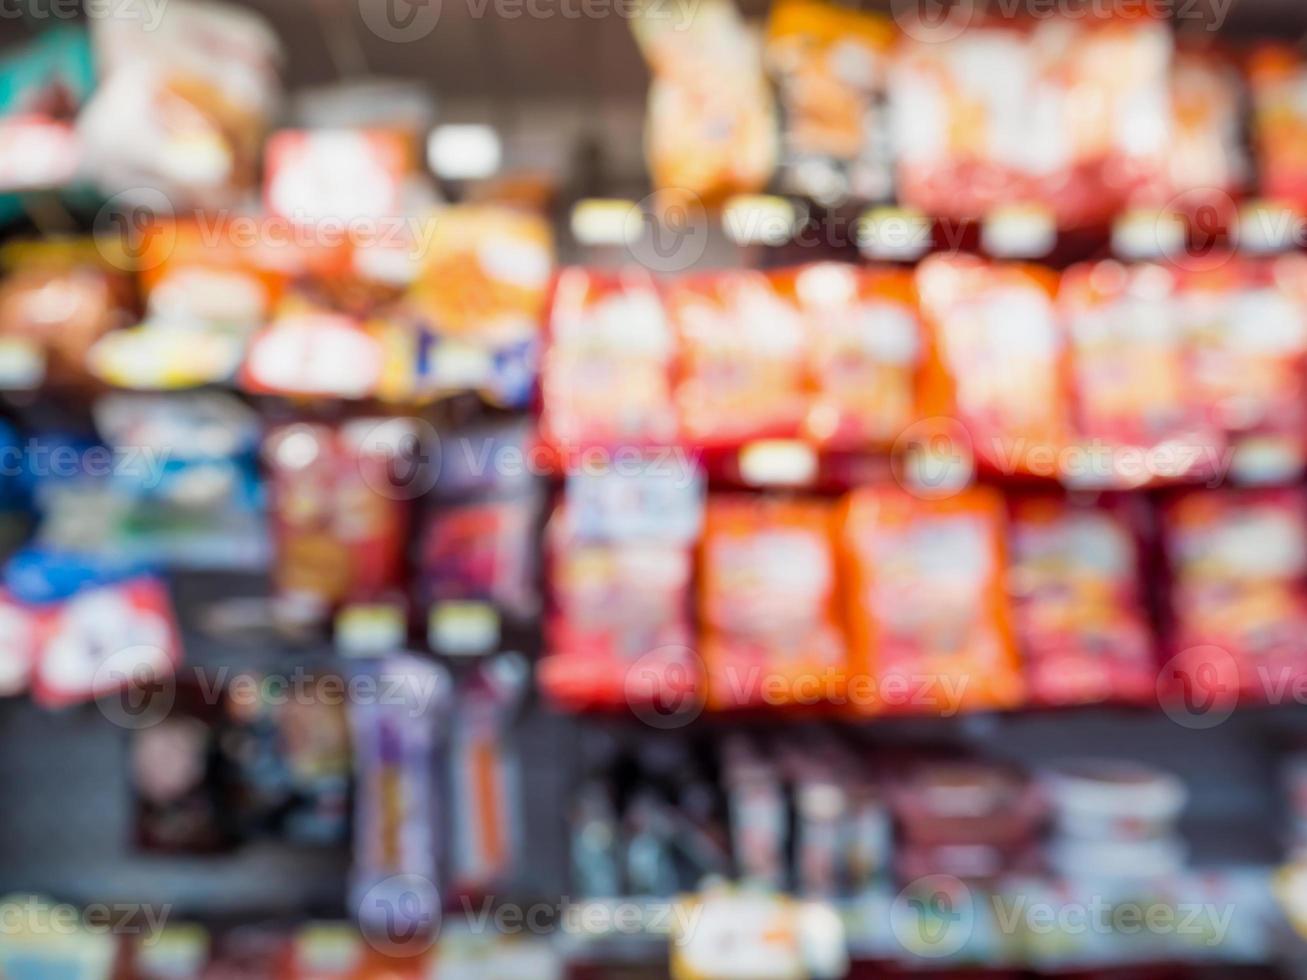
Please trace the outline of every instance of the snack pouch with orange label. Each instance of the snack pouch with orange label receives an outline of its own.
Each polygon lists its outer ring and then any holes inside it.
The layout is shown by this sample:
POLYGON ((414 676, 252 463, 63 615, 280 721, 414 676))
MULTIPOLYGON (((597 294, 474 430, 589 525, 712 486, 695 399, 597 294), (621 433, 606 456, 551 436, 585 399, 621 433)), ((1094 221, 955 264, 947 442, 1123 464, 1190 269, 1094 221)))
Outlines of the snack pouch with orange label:
POLYGON ((1180 682, 1190 683, 1208 678, 1253 700, 1266 700, 1274 694, 1266 689, 1266 677, 1294 677, 1307 669, 1307 507, 1300 488, 1185 491, 1166 501, 1162 511, 1164 539, 1171 576, 1172 647, 1176 654, 1172 672, 1180 682))
POLYGON ((1186 379, 1213 426, 1225 434, 1232 454, 1225 461, 1239 478, 1259 483, 1292 478, 1307 464, 1307 404, 1303 398, 1303 379, 1307 374, 1307 259, 1297 253, 1263 259, 1229 256, 1227 261, 1181 273, 1177 301, 1189 362, 1186 379))
POLYGON ((993 490, 977 486, 943 499, 923 499, 895 486, 863 487, 849 494, 841 506, 840 539, 853 672, 865 689, 852 701, 865 710, 949 715, 959 710, 1009 708, 1022 702, 1024 688, 1004 590, 1003 499, 993 490))
MULTIPOLYGON (((1212 426, 1190 378, 1185 336, 1176 301, 1179 271, 1160 264, 1146 263, 1127 266, 1113 260, 1073 267, 1063 275, 1058 299, 1070 342, 1078 432, 1096 465, 1083 482, 1101 486, 1136 487, 1166 479, 1209 478, 1219 469, 1223 439, 1212 426)), ((1068 473, 1069 481, 1081 474, 1068 473)))
POLYGON ((967 432, 975 458, 984 466, 1008 475, 1057 476, 1058 457, 1070 438, 1065 370, 1065 345, 1053 300, 1058 274, 1042 267, 1017 263, 988 262, 973 256, 939 256, 926 259, 917 267, 916 280, 922 311, 930 333, 933 355, 926 374, 924 405, 931 416, 955 418, 967 432))
POLYGON ((571 446, 593 445, 670 444, 677 438, 677 421, 671 386, 675 339, 657 287, 647 272, 633 267, 614 273, 569 267, 560 272, 553 292, 549 323, 549 342, 542 366, 542 428, 550 440, 571 446))
POLYGON ((676 394, 683 437, 694 445, 731 446, 756 439, 797 436, 809 409, 805 363, 809 349, 808 325, 793 301, 778 291, 774 277, 753 270, 734 270, 681 279, 668 286, 667 305, 678 335, 681 352, 681 368, 676 394))
POLYGON ((772 274, 780 294, 795 301, 807 321, 809 371, 813 394, 802 432, 818 444, 844 449, 887 448, 917 418, 918 376, 924 354, 924 342, 911 273, 905 270, 864 268, 829 261, 772 274))
POLYGON ((894 33, 889 20, 817 0, 786 0, 773 4, 767 28, 765 59, 769 72, 777 83, 783 122, 781 170, 782 189, 832 203, 851 197, 862 201, 887 198, 891 187, 884 88, 894 33))
POLYGON ((1024 656, 1032 703, 1043 705, 1065 705, 1106 701, 1147 702, 1154 694, 1156 679, 1151 632, 1143 604, 1136 530, 1131 521, 1133 500, 1096 503, 1075 502, 1055 494, 1021 495, 1009 500, 1009 561, 1007 580, 1016 631, 1024 656))
POLYGON ((846 644, 837 613, 837 588, 830 505, 817 500, 785 500, 725 494, 708 500, 700 559, 702 654, 708 674, 709 703, 718 708, 787 704, 810 705, 842 698, 847 677, 846 644))
POLYGON ((1020 21, 976 19, 959 31, 952 15, 935 24, 918 23, 895 57, 889 83, 900 200, 927 213, 955 219, 978 219, 1001 204, 1036 203, 1052 209, 1058 227, 1069 228, 1107 221, 1137 189, 1155 179, 1164 159, 1169 122, 1168 75, 1173 41, 1165 23, 1147 18, 1055 17, 1020 21))
POLYGON ((1307 104, 1301 94, 1307 83, 1307 67, 1297 50, 1287 45, 1269 44, 1260 47, 1252 54, 1247 67, 1252 106, 1253 141, 1258 167, 1258 182, 1263 197, 1302 210, 1307 209, 1307 104))

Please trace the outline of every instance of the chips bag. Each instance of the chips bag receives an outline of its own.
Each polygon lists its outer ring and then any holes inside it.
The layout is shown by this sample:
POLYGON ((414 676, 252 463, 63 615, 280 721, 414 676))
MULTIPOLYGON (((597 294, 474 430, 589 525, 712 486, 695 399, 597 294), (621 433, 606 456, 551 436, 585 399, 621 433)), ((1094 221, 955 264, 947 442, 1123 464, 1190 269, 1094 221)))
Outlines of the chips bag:
POLYGON ((1056 477, 1058 457, 1070 438, 1066 385, 1065 346, 1054 303, 1057 274, 1042 267, 1013 263, 992 263, 970 256, 934 256, 918 265, 916 282, 923 313, 930 330, 933 355, 926 380, 925 405, 932 415, 953 417, 967 430, 976 459, 984 466, 1005 473, 1056 477))
POLYGON ((1123 500, 1113 504, 1084 504, 1051 494, 1020 496, 1010 500, 1008 590, 1012 599, 1015 628, 1025 659, 1031 702, 1045 706, 1115 701, 1146 703, 1154 693, 1156 678, 1150 625, 1144 608, 1136 530, 1130 518, 1140 516, 1123 500))
POLYGON ((947 498, 924 500, 894 486, 872 486, 853 491, 841 504, 839 534, 853 675, 867 678, 867 696, 854 701, 865 710, 949 715, 961 709, 1011 708, 1023 700, 1024 688, 1004 591, 1003 499, 991 489, 976 487, 947 498))
POLYGON ((785 704, 810 705, 843 698, 847 675, 846 645, 838 617, 836 572, 830 506, 818 500, 784 500, 730 495, 709 498, 700 555, 700 610, 702 654, 708 673, 709 705, 720 708, 785 704))
POLYGON ((1254 52, 1248 63, 1248 77, 1253 111, 1252 126, 1260 191, 1264 197, 1301 210, 1307 207, 1307 104, 1301 95, 1307 83, 1307 69, 1297 51, 1286 45, 1264 45, 1254 52))

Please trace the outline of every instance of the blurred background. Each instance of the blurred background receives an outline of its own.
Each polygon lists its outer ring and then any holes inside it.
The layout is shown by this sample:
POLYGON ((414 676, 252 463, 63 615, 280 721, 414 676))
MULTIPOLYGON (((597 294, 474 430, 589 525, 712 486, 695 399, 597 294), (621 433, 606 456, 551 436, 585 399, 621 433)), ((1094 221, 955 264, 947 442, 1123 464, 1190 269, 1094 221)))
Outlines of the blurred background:
POLYGON ((7 978, 645 978, 768 980, 905 975, 1098 978, 1297 977, 1307 970, 1307 8, 1282 0, 367 0, 0 0, 0 737, 0 976, 7 978))

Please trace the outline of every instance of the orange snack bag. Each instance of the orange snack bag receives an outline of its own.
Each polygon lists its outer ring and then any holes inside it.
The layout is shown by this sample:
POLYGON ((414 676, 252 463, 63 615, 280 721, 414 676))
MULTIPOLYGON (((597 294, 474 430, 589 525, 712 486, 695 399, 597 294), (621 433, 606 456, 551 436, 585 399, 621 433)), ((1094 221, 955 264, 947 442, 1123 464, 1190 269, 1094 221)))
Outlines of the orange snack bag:
POLYGON ((917 288, 932 347, 923 396, 926 414, 954 417, 968 431, 975 456, 982 465, 1009 475, 1057 476, 1058 455, 1070 439, 1066 381, 1066 350, 1053 299, 1058 279, 1056 272, 1036 265, 992 262, 968 255, 936 255, 917 266, 917 288))
POLYGON ((751 270, 734 270, 675 281, 669 288, 666 303, 678 335, 682 353, 681 374, 676 393, 683 436, 695 445, 728 446, 755 439, 796 436, 805 420, 809 400, 806 388, 807 325, 794 302, 779 293, 771 276, 751 270))
POLYGON ((1293 47, 1286 45, 1267 45, 1258 49, 1249 60, 1248 76, 1253 109, 1252 130, 1261 194, 1266 198, 1302 209, 1307 206, 1307 105, 1300 94, 1307 83, 1307 66, 1293 47))
POLYGON ((923 357, 924 341, 911 271, 901 269, 859 267, 837 262, 823 262, 777 273, 772 277, 784 296, 792 296, 807 320, 809 373, 814 392, 804 423, 804 434, 819 444, 851 449, 889 446, 917 417, 918 375, 923 357))
POLYGON ((838 619, 835 558, 831 530, 832 506, 817 500, 784 500, 728 494, 708 499, 700 559, 702 655, 708 674, 708 704, 717 708, 788 704, 809 705, 842 698, 846 676, 846 647, 838 619))
POLYGON ((1011 708, 1023 700, 1024 688, 1005 595, 1003 498, 991 488, 975 487, 945 499, 922 500, 895 486, 874 486, 852 491, 842 503, 839 537, 843 564, 852 675, 862 687, 851 700, 865 710, 948 715, 963 709, 1011 708))

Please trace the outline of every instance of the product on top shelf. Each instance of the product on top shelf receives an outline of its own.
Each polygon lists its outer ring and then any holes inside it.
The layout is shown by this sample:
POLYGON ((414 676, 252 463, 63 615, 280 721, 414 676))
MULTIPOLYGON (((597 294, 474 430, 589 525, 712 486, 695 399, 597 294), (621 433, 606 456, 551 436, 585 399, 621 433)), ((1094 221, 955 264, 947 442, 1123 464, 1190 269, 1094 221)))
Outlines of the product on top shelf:
POLYGON ((1232 453, 1221 462, 1239 479, 1249 481, 1290 479, 1307 465, 1307 404, 1304 400, 1304 380, 1307 376, 1307 258, 1290 254, 1266 259, 1248 260, 1232 256, 1224 263, 1182 274, 1178 301, 1189 357, 1187 378, 1211 423, 1226 435, 1232 453))
POLYGON ((807 350, 812 396, 802 431, 815 442, 835 447, 857 449, 889 447, 918 417, 918 379, 924 352, 923 332, 917 310, 915 289, 911 273, 905 270, 864 268, 834 262, 810 265, 774 274, 773 279, 782 295, 794 298, 807 321, 807 350))
POLYGON ((1155 203, 1183 210, 1195 220, 1200 232, 1214 231, 1212 219, 1229 220, 1230 198, 1240 193, 1249 182, 1251 165, 1243 146, 1244 82, 1235 64, 1216 49, 1185 46, 1182 42, 1172 61, 1170 82, 1171 126, 1155 203))
POLYGON ((837 609, 836 567, 832 533, 833 507, 819 500, 789 500, 727 495, 708 499, 700 558, 700 649, 708 675, 708 701, 716 708, 817 704, 842 699, 848 677, 845 641, 837 609))
POLYGON ((782 118, 781 182, 785 190, 835 204, 849 197, 865 201, 888 197, 891 181, 884 89, 894 32, 890 20, 817 0, 787 0, 772 6, 767 29, 765 62, 777 85, 782 118))
MULTIPOLYGON (((75 115, 94 87, 95 81, 91 44, 85 29, 65 24, 36 33, 32 40, 14 49, 6 49, 0 60, 0 192, 59 186, 71 180, 85 161, 74 129, 75 115)), ((17 208, 11 208, 12 198, 0 207, 0 213, 8 219, 17 208)))
POLYGON ((1009 708, 1023 701, 1024 687, 1008 614, 1004 585, 1004 518, 1002 497, 988 488, 973 488, 944 499, 924 500, 894 486, 873 486, 854 491, 843 502, 839 532, 853 675, 870 686, 855 702, 865 710, 950 716, 962 709, 1009 708))
POLYGON ((1006 573, 1015 626, 1025 663, 1030 700, 1035 704, 1060 705, 1106 701, 1147 702, 1154 696, 1156 680, 1152 634, 1145 610, 1137 535, 1139 513, 1134 500, 1088 504, 1049 494, 1016 497, 1009 502, 1009 566, 1006 573))
POLYGON ((672 395, 672 365, 677 343, 656 284, 645 270, 632 267, 613 273, 573 267, 560 271, 553 292, 549 323, 549 347, 541 365, 542 427, 551 440, 572 447, 582 444, 670 444, 678 437, 676 411, 672 395))
POLYGON ((88 381, 86 357, 97 340, 129 319, 132 296, 131 284, 121 272, 111 267, 90 239, 14 242, 6 246, 0 260, 7 274, 0 282, 0 342, 23 345, 30 353, 30 366, 8 353, 0 373, 6 387, 34 387, 47 380, 55 385, 88 381))
POLYGON ((1169 145, 1169 71, 1173 42, 1168 25, 1148 17, 1051 17, 1025 22, 976 20, 963 31, 954 31, 951 18, 941 18, 939 37, 925 24, 901 45, 891 71, 889 87, 900 199, 933 215, 958 219, 979 218, 1001 204, 1038 204, 1052 211, 1060 228, 1106 223, 1134 193, 1156 177, 1169 145))
POLYGON ((1170 599, 1173 620, 1170 644, 1176 660, 1162 680, 1177 686, 1176 696, 1183 694, 1205 705, 1212 698, 1242 696, 1254 701, 1271 699, 1276 693, 1269 685, 1277 678, 1292 678, 1307 670, 1307 592, 1303 589, 1307 567, 1307 512, 1300 488, 1185 491, 1166 502, 1162 512, 1166 549, 1171 571, 1170 599))
MULTIPOLYGON (((1087 482, 1100 486, 1135 487, 1166 479, 1209 479, 1218 474, 1223 440, 1192 382, 1185 330, 1177 297, 1179 272, 1159 264, 1123 265, 1112 260, 1073 268, 1063 275, 1058 298, 1070 344, 1077 434, 1086 445, 1090 459, 1107 457, 1086 474, 1087 482)), ((1068 481, 1077 481, 1080 474, 1068 473, 1068 481)))
POLYGON ((135 194, 145 206, 157 211, 161 193, 173 210, 188 206, 213 207, 236 202, 253 187, 258 169, 260 144, 279 97, 277 70, 281 46, 264 20, 252 11, 217 3, 178 2, 152 12, 142 0, 132 0, 133 14, 91 20, 101 78, 100 86, 78 120, 78 132, 102 190, 135 194))
POLYGON ((652 72, 645 136, 646 155, 654 186, 671 198, 690 197, 712 204, 734 193, 756 191, 765 186, 775 165, 777 136, 774 103, 762 69, 758 40, 745 25, 731 0, 711 0, 697 4, 679 0, 673 3, 641 3, 632 22, 633 31, 652 72))
POLYGON ((1050 478, 1058 475, 1057 460, 1071 437, 1067 405, 1065 345, 1053 300, 1058 274, 1042 267, 1010 263, 990 263, 972 256, 938 256, 925 259, 917 269, 917 288, 934 349, 924 397, 930 414, 954 417, 968 433, 973 454, 986 467, 1008 476, 1027 473, 1050 478))
POLYGON ((386 382, 388 348, 375 329, 351 316, 294 298, 284 301, 269 323, 252 337, 239 377, 242 388, 253 393, 308 397, 360 399, 377 395, 386 382))
POLYGON ((1301 210, 1307 205, 1307 110, 1301 94, 1307 82, 1307 70, 1298 51, 1287 45, 1267 44, 1254 51, 1247 66, 1252 106, 1252 132, 1257 163, 1260 193, 1266 198, 1301 210))
POLYGON ((782 295, 771 275, 751 270, 734 270, 678 279, 667 288, 667 304, 681 346, 681 371, 675 392, 683 434, 692 444, 733 445, 755 439, 797 436, 808 413, 805 363, 810 341, 810 328, 792 299, 782 295))

